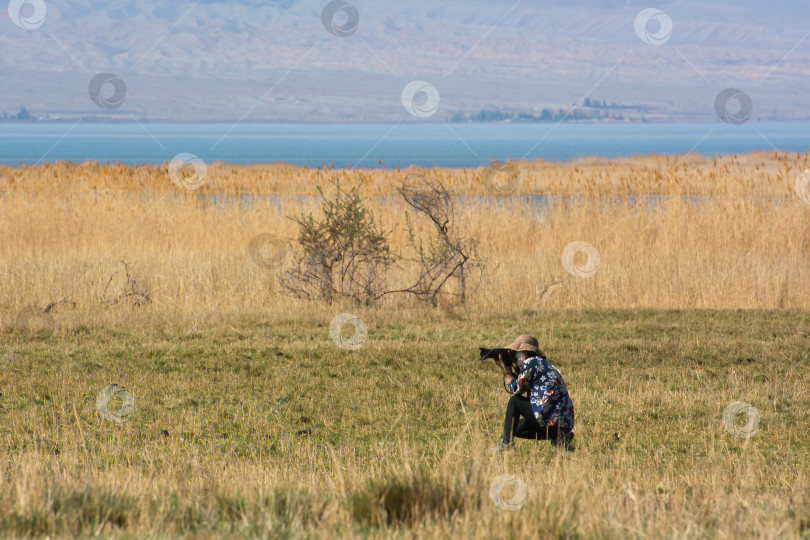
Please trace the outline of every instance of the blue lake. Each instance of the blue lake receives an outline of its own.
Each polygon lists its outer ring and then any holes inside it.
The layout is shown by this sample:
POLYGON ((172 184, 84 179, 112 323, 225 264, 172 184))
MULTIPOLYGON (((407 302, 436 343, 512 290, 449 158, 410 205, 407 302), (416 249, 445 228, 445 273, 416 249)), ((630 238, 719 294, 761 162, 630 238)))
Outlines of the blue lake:
POLYGON ((163 124, 63 122, 17 123, 0 123, 0 164, 12 165, 62 161, 105 161, 131 164, 167 162, 181 152, 194 154, 207 162, 256 163, 285 162, 312 167, 332 165, 337 168, 389 168, 413 165, 429 167, 476 167, 494 160, 542 158, 551 161, 568 161, 587 156, 621 157, 652 154, 682 154, 690 152, 707 156, 765 150, 804 152, 810 149, 810 122, 754 122, 738 126, 716 123, 640 124, 457 124, 453 123, 387 124, 179 123, 163 124))

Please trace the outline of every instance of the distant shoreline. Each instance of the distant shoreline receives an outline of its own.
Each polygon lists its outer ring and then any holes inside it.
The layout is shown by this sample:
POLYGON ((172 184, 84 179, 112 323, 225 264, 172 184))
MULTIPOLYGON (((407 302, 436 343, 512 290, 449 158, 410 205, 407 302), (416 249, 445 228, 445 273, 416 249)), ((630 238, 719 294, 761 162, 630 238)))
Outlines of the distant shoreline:
MULTIPOLYGON (((411 169, 419 169, 443 171, 451 171, 489 169, 505 169, 511 166, 530 167, 541 165, 564 167, 587 165, 609 165, 635 163, 639 165, 647 165, 650 161, 671 160, 685 164, 696 161, 721 160, 732 158, 746 160, 760 157, 768 159, 788 157, 795 154, 810 154, 810 146, 808 149, 800 152, 776 150, 756 150, 751 152, 710 155, 703 155, 695 153, 671 154, 651 153, 612 157, 597 154, 580 156, 569 160, 562 161, 533 158, 494 160, 486 164, 465 167, 408 165, 402 166, 356 167, 340 167, 324 163, 314 166, 300 165, 286 161, 242 162, 231 162, 220 160, 206 162, 207 166, 251 169, 258 167, 265 167, 270 169, 285 168, 296 170, 315 170, 351 172, 363 171, 382 172, 405 171, 411 169)), ((125 167, 134 169, 145 168, 149 169, 165 167, 171 160, 167 159, 162 162, 127 163, 117 160, 103 160, 90 159, 81 161, 65 160, 48 161, 36 164, 24 163, 11 165, 0 163, 0 169, 6 167, 13 170, 23 167, 41 168, 58 167, 63 165, 81 167, 89 165, 103 167, 125 167)), ((0 194, 4 185, 0 182, 0 194)))
MULTIPOLYGON (((160 124, 203 124, 216 125, 220 124, 315 125, 392 125, 396 124, 409 125, 547 125, 563 124, 572 125, 603 125, 686 124, 710 124, 718 122, 717 118, 691 119, 661 119, 649 118, 644 121, 636 120, 604 120, 522 121, 503 120, 481 121, 432 120, 428 119, 422 120, 411 119, 402 121, 382 120, 378 121, 326 120, 309 121, 297 120, 242 120, 236 119, 226 120, 183 120, 161 119, 116 119, 78 116, 76 117, 20 120, 0 118, 0 125, 73 124, 80 120, 83 124, 113 124, 117 125, 160 124)), ((795 123, 810 122, 810 117, 785 119, 779 118, 760 118, 752 119, 747 123, 795 123)))

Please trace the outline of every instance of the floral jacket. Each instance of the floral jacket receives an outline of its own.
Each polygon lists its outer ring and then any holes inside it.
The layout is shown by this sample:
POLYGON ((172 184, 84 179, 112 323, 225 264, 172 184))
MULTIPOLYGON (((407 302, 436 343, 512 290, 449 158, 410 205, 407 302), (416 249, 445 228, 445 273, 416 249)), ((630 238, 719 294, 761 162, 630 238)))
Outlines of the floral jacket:
POLYGON ((509 391, 516 394, 528 388, 530 402, 536 418, 540 425, 557 426, 569 428, 574 428, 574 414, 573 405, 560 372, 544 358, 536 356, 524 360, 517 378, 508 384, 509 391))

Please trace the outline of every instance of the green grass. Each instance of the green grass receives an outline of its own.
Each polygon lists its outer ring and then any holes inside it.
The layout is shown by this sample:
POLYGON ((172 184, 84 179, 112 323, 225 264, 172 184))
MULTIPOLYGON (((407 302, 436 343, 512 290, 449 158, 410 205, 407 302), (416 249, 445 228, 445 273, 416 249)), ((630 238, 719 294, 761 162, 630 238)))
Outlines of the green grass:
POLYGON ((799 311, 538 310, 489 314, 440 309, 352 310, 368 324, 368 339, 358 351, 341 350, 328 337, 330 319, 341 311, 319 310, 269 319, 235 315, 184 326, 134 312, 129 322, 98 326, 57 321, 55 333, 46 337, 8 328, 2 333, 0 384, 0 451, 4 470, 0 487, 0 536, 148 535, 347 536, 391 535, 500 537, 755 536, 809 537, 810 313, 799 311), (476 361, 477 346, 505 345, 520 333, 533 333, 566 380, 576 410, 575 451, 565 453, 544 442, 518 441, 514 454, 493 457, 484 450, 498 441, 507 397, 495 366, 476 361), (491 479, 501 473, 518 474, 530 489, 526 505, 515 513, 498 509, 487 495, 491 479), (96 395, 114 382, 134 396, 134 414, 121 424, 105 421, 96 409, 96 395), (726 405, 745 400, 760 412, 759 431, 750 438, 731 436, 721 421, 726 405))

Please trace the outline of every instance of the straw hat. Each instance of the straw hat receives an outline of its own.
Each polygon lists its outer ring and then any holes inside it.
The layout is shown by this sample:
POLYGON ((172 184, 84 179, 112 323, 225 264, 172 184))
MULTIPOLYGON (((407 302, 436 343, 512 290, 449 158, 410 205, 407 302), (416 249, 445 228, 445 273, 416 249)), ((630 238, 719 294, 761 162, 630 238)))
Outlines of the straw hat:
POLYGON ((506 348, 517 351, 523 351, 536 353, 540 356, 545 358, 544 353, 539 348, 538 340, 533 336, 524 334, 517 337, 515 341, 506 347, 506 348))

